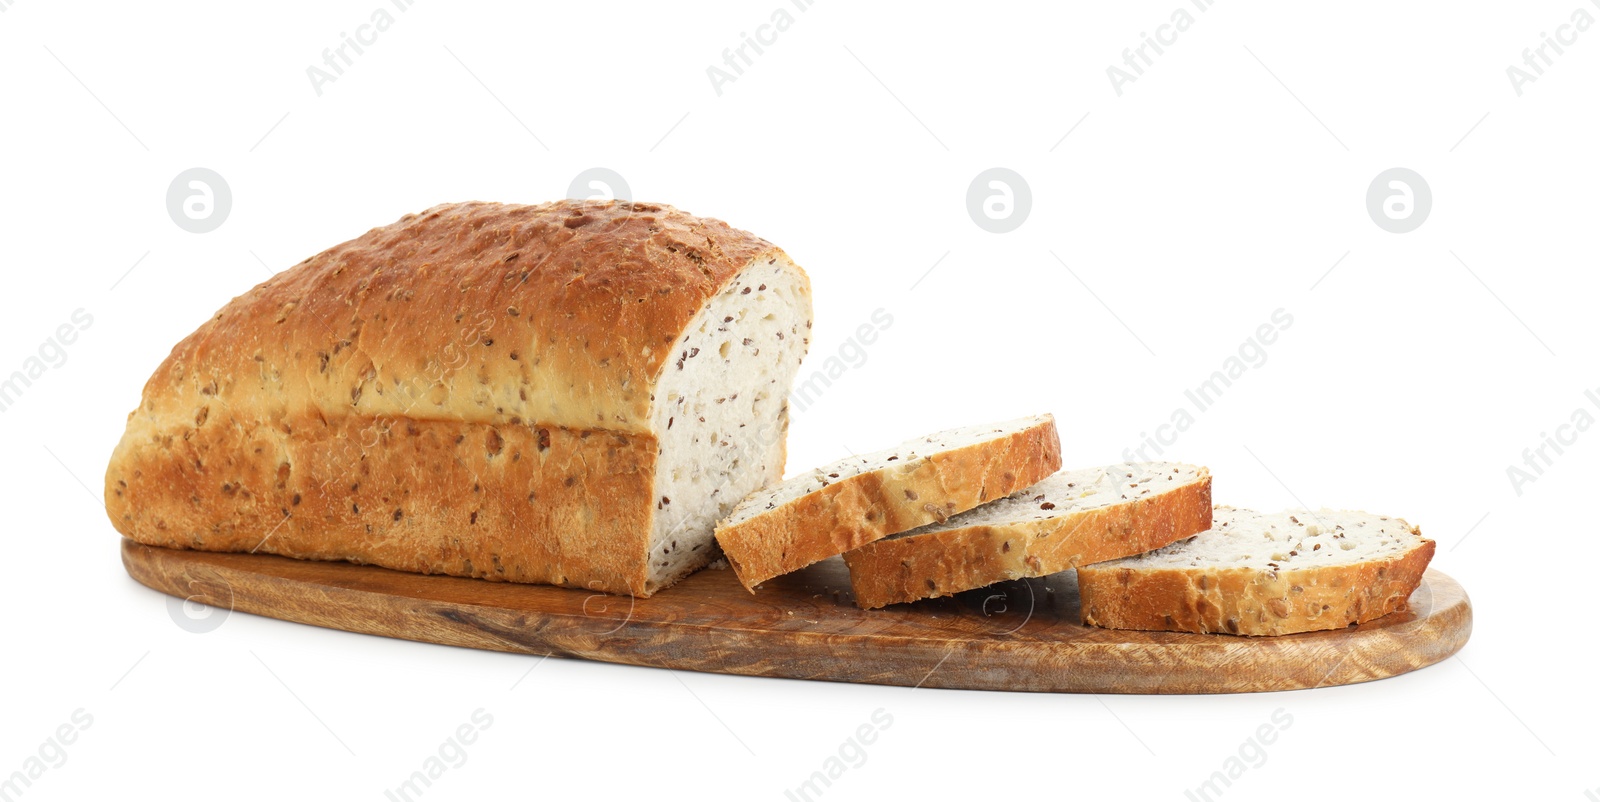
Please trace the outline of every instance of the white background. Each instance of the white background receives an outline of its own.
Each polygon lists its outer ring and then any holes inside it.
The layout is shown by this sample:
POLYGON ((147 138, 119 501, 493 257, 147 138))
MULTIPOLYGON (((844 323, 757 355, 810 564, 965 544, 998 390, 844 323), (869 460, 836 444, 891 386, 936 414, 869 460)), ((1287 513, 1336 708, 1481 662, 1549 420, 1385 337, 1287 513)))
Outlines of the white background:
POLYGON ((305 72, 386 0, 303 3, 82 3, 0 0, 0 257, 5 291, 0 375, 18 369, 80 307, 94 322, 1 417, 6 627, 0 776, 19 769, 80 708, 94 719, 24 798, 85 799, 168 791, 175 797, 383 799, 480 707, 494 723, 424 798, 579 797, 783 799, 881 707, 894 722, 822 799, 1186 797, 1281 707, 1294 723, 1222 798, 1600 798, 1592 579, 1575 552, 1592 544, 1600 433, 1584 433, 1518 494, 1506 472, 1581 407, 1600 417, 1583 391, 1600 387, 1595 330, 1598 28, 1580 34, 1519 97, 1505 71, 1589 0, 1486 5, 1218 1, 1118 95, 1105 71, 1171 15, 1179 0, 1091 9, 989 2, 964 13, 918 4, 816 3, 718 95, 705 72, 781 3, 417 3, 318 95, 305 72), (1278 308, 1295 322, 1165 455, 1211 467, 1219 504, 1354 507, 1408 518, 1440 543, 1434 566, 1459 579, 1475 602, 1476 633, 1458 659, 1381 683, 1301 692, 1207 697, 1027 695, 739 678, 550 659, 528 674, 532 658, 359 636, 238 614, 204 636, 177 627, 163 597, 126 577, 98 496, 105 463, 144 381, 172 345, 231 297, 324 248, 443 200, 541 201, 564 196, 575 174, 598 165, 620 172, 636 197, 723 219, 779 243, 810 272, 817 296, 812 371, 880 307, 895 322, 791 428, 791 471, 939 428, 1047 410, 1058 415, 1068 465, 1114 462, 1162 422, 1278 308), (235 200, 228 220, 208 235, 181 231, 165 210, 168 182, 197 165, 224 175, 235 200), (1032 188, 1032 212, 1014 233, 986 233, 965 211, 968 183, 995 165, 1017 170, 1032 188), (1417 170, 1432 187, 1432 215, 1413 233, 1386 233, 1369 217, 1364 195, 1382 169, 1417 170))

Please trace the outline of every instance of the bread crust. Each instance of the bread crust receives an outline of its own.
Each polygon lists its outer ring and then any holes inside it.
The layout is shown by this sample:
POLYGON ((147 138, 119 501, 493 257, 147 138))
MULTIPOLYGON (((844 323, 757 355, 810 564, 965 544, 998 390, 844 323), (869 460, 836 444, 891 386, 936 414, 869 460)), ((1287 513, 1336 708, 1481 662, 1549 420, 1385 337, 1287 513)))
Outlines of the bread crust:
POLYGON ((1426 539, 1400 556, 1343 565, 1275 571, 1251 567, 1221 568, 1162 568, 1142 569, 1087 566, 1077 569, 1083 623, 1107 628, 1265 636, 1334 629, 1369 621, 1405 608, 1434 554, 1436 542, 1426 539))
POLYGON ((939 597, 1008 580, 1048 575, 1091 563, 1143 553, 1209 529, 1212 517, 1210 472, 1201 467, 1198 480, 1160 494, 1069 515, 997 525, 975 525, 877 541, 844 554, 856 604, 868 610, 921 599, 939 597))
POLYGON ((787 256, 762 238, 658 204, 561 200, 532 207, 474 202, 438 206, 324 251, 234 299, 175 347, 151 377, 108 466, 105 482, 107 513, 118 532, 149 545, 222 551, 250 550, 310 558, 351 560, 405 570, 566 585, 647 596, 648 551, 655 504, 652 487, 658 447, 652 416, 655 386, 676 359, 675 344, 703 307, 743 268, 787 256))
POLYGON ((752 592, 765 581, 900 532, 949 517, 1038 482, 1060 468, 1061 460, 1059 437, 1053 416, 1046 415, 1040 423, 1004 436, 843 479, 732 526, 718 525, 716 539, 741 583, 752 592))

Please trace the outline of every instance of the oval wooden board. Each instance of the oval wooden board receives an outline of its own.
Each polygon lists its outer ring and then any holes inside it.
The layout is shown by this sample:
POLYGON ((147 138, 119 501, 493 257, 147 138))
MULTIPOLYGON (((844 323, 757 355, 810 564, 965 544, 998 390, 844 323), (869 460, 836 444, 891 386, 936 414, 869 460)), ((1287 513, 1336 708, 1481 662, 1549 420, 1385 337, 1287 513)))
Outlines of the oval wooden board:
POLYGON ((768 583, 751 595, 725 570, 705 570, 647 600, 568 589, 406 573, 346 563, 302 561, 277 556, 172 550, 122 541, 123 562, 132 578, 158 591, 212 605, 321 627, 457 646, 708 672, 956 689, 1110 693, 1219 693, 1287 690, 1363 682, 1401 674, 1441 661, 1462 648, 1471 633, 1471 605, 1460 584, 1430 569, 1407 611, 1337 631, 1266 638, 1105 630, 1079 625, 1075 572, 1003 584, 946 598, 864 612, 852 605, 846 569, 838 557, 768 583))

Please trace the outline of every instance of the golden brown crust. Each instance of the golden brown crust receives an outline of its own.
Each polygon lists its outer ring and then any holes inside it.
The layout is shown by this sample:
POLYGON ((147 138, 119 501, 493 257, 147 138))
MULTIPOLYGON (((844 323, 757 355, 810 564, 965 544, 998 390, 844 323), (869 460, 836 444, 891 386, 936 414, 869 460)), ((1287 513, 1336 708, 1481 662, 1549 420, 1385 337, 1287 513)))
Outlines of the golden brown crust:
POLYGON ((1061 467, 1059 435, 1052 416, 1040 423, 1003 437, 929 455, 920 460, 849 477, 733 526, 719 526, 715 537, 742 584, 753 592, 762 582, 892 535, 949 517, 1038 482, 1061 467))
POLYGON ((562 201, 535 206, 471 203, 438 206, 329 249, 234 299, 176 347, 151 378, 106 471, 106 510, 117 530, 142 543, 214 550, 246 550, 372 563, 400 569, 560 584, 645 595, 656 445, 651 416, 654 389, 682 332, 722 286, 755 260, 782 257, 781 250, 756 236, 664 206, 623 202, 562 201))
POLYGON ((1435 552, 1433 540, 1423 540, 1418 546, 1394 558, 1326 567, 1273 571, 1249 567, 1139 569, 1089 566, 1077 569, 1083 623, 1108 628, 1266 636, 1333 629, 1369 621, 1405 608, 1435 552))
POLYGON ((644 583, 643 555, 648 547, 655 440, 652 436, 557 428, 409 420, 380 423, 349 417, 294 425, 207 426, 132 450, 115 468, 107 505, 120 529, 149 545, 217 551, 254 551, 308 559, 347 560, 409 571, 618 590, 644 583))
POLYGON ((649 431, 650 389, 674 352, 674 340, 710 297, 738 271, 777 247, 719 221, 694 217, 667 206, 623 202, 561 201, 532 207, 478 202, 438 206, 324 251, 236 298, 177 346, 148 382, 139 412, 167 423, 194 415, 203 406, 227 408, 239 417, 381 415, 487 423, 534 422, 577 429, 649 431))
POLYGON ((877 541, 844 554, 856 603, 865 609, 943 596, 1004 581, 1052 574, 1081 565, 1139 554, 1194 535, 1210 527, 1212 518, 1211 477, 1202 467, 1203 481, 1187 484, 1168 492, 1065 516, 998 525, 975 525, 877 541))

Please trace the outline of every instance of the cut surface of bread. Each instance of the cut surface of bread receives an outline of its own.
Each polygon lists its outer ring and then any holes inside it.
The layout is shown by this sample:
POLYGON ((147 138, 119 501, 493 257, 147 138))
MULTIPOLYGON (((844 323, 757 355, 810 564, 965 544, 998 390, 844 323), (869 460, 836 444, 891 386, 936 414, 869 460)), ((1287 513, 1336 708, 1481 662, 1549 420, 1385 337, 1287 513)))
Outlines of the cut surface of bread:
POLYGON ((809 342, 810 292, 805 276, 785 257, 772 256, 739 272, 699 313, 679 341, 676 356, 664 368, 656 385, 652 416, 657 448, 654 476, 654 500, 646 594, 672 584, 719 556, 713 536, 715 526, 747 493, 780 480, 784 470, 789 390, 809 342))
POLYGON ((1211 523, 1211 477, 1207 468, 1175 463, 1136 463, 1057 472, 1034 485, 956 516, 862 546, 845 554, 856 604, 868 609, 957 593, 1007 580, 1047 575, 1090 563, 1148 551, 1205 530, 1211 523))
POLYGON ((742 584, 752 591, 762 582, 879 539, 949 517, 1038 482, 1060 467, 1060 444, 1053 416, 1041 415, 988 425, 958 428, 919 437, 882 451, 847 458, 802 474, 744 498, 718 526, 715 536, 742 584))
POLYGON ((782 478, 790 385, 809 342, 811 292, 805 273, 774 244, 725 224, 662 205, 616 201, 560 201, 533 206, 475 202, 437 206, 315 255, 235 298, 176 346, 150 379, 105 472, 106 510, 117 531, 141 543, 172 548, 270 553, 305 559, 345 560, 403 570, 649 595, 717 557, 713 527, 745 495, 782 478))
POLYGON ((1337 628, 1368 621, 1406 607, 1434 553, 1436 544, 1402 519, 1355 511, 1318 510, 1269 513, 1217 506, 1211 528, 1195 537, 1137 556, 1078 568, 1083 623, 1111 628, 1247 635, 1277 635, 1337 628))

